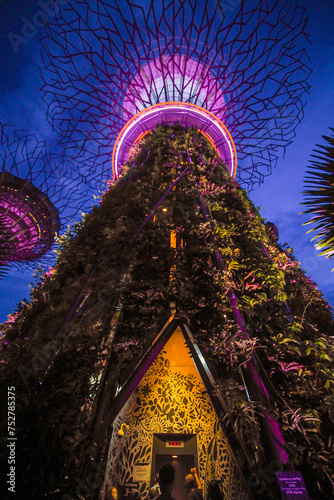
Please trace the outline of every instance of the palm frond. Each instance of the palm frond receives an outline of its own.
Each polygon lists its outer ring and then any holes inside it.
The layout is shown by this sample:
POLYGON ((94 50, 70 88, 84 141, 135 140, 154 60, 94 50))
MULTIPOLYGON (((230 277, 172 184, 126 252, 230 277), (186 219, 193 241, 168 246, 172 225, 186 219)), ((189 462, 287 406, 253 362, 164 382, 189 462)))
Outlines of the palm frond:
POLYGON ((306 173, 304 184, 306 189, 303 192, 305 201, 301 204, 306 206, 306 210, 300 213, 312 216, 302 225, 313 224, 317 224, 307 232, 315 232, 317 233, 310 241, 318 240, 315 244, 316 249, 322 251, 318 254, 330 259, 334 259, 334 129, 330 128, 333 136, 322 136, 328 143, 324 145, 317 145, 318 149, 312 151, 316 154, 311 155, 315 160, 310 160, 310 168, 306 173))
POLYGON ((0 279, 4 278, 10 271, 11 269, 11 265, 7 264, 2 264, 0 267, 0 279))

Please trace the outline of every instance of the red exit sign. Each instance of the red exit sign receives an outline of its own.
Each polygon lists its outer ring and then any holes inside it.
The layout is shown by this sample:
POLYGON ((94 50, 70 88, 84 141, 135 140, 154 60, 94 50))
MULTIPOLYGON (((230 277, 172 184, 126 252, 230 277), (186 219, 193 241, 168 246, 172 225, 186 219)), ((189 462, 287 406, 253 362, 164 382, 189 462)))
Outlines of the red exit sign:
POLYGON ((180 448, 184 448, 184 442, 180 441, 170 441, 166 442, 166 447, 169 448, 175 448, 173 447, 180 448))

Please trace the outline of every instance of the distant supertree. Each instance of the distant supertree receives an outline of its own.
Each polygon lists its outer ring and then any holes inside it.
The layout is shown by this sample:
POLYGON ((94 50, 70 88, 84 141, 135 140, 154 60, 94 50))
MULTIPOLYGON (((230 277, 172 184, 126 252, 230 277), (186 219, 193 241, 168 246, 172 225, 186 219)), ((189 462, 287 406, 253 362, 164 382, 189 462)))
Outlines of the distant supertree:
POLYGON ((323 136, 327 143, 324 145, 318 145, 319 149, 315 149, 312 157, 316 159, 310 162, 310 168, 305 179, 304 204, 308 208, 302 213, 310 215, 310 220, 304 224, 316 224, 309 232, 314 232, 317 234, 311 240, 318 240, 315 244, 316 249, 321 251, 319 255, 324 256, 330 259, 334 259, 334 129, 330 128, 332 136, 323 136))
POLYGON ((250 188, 270 173, 280 154, 293 139, 295 128, 303 116, 304 96, 308 89, 307 79, 310 73, 305 52, 304 12, 291 0, 255 1, 242 1, 236 8, 217 0, 170 2, 164 0, 108 1, 92 2, 76 0, 62 10, 57 19, 47 25, 47 35, 44 39, 44 97, 52 124, 61 135, 61 142, 85 163, 87 173, 97 179, 111 171, 111 152, 114 148, 112 162, 115 175, 128 157, 128 150, 139 137, 159 123, 171 124, 178 122, 199 128, 212 140, 227 163, 226 150, 230 149, 234 158, 233 140, 236 146, 239 164, 237 173, 235 158, 230 168, 233 175, 246 187, 250 188), (216 130, 220 126, 229 128, 233 141, 226 131, 216 130))
POLYGON ((36 136, 21 130, 13 130, 11 126, 0 124, 0 159, 1 163, 0 178, 0 265, 15 263, 20 267, 45 255, 51 247, 56 233, 63 229, 81 213, 79 212, 89 207, 89 201, 93 198, 92 191, 79 173, 75 164, 67 160, 65 156, 50 152, 45 142, 38 140, 36 136))

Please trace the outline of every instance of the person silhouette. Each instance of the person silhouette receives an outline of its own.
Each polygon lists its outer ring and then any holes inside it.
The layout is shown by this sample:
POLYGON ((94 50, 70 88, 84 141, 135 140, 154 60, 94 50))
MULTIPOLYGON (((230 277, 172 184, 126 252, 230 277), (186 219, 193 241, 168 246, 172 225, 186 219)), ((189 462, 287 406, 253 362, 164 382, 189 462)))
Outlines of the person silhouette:
POLYGON ((155 479, 155 483, 150 489, 148 495, 151 500, 157 496, 160 495, 161 491, 159 481, 159 474, 156 474, 155 479))
POLYGON ((157 498, 157 500, 175 500, 172 496, 172 492, 175 480, 175 471, 174 467, 170 464, 165 464, 160 467, 159 472, 159 482, 161 493, 157 498))
POLYGON ((111 486, 108 490, 105 498, 107 499, 105 500, 118 500, 118 495, 117 488, 115 486, 111 486))
POLYGON ((195 467, 194 467, 190 469, 190 474, 187 475, 185 479, 185 483, 188 495, 188 500, 203 500, 203 496, 202 487, 195 467))

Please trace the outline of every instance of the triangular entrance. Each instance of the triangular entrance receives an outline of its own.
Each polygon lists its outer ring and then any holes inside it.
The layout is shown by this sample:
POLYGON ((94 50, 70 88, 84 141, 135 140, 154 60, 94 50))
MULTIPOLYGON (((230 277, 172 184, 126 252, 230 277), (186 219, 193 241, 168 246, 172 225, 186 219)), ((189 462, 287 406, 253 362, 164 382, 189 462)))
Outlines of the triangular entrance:
MULTIPOLYGON (((227 440, 224 434, 204 383, 197 369, 189 349, 191 342, 184 327, 174 318, 169 325, 168 332, 164 331, 160 332, 160 351, 143 374, 143 364, 136 367, 132 380, 125 385, 116 398, 124 401, 124 392, 129 396, 114 420, 114 430, 110 445, 106 475, 106 487, 117 486, 122 498, 131 497, 137 489, 143 497, 152 485, 152 478, 155 473, 157 451, 154 448, 154 437, 159 435, 160 441, 166 441, 165 449, 158 453, 167 456, 191 453, 193 457, 193 466, 197 466, 204 489, 211 479, 222 478, 222 487, 224 498, 239 498, 239 494, 244 491, 243 482, 227 440), (173 435, 177 441, 187 441, 187 436, 194 436, 196 444, 194 449, 190 452, 176 448, 174 449, 167 445, 167 441, 173 440, 173 435), (134 390, 129 394, 129 387, 134 390), (138 382, 134 388, 135 379, 138 382)), ((192 344, 191 349, 196 357, 196 351, 192 344)))

